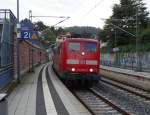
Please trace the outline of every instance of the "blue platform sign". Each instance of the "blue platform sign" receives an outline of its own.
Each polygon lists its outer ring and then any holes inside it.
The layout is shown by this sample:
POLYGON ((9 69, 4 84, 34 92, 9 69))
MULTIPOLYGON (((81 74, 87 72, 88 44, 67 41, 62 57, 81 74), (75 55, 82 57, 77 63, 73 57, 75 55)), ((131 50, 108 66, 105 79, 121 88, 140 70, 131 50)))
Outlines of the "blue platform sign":
POLYGON ((32 34, 31 30, 21 30, 21 38, 24 39, 31 39, 31 34, 32 34))
POLYGON ((25 19, 25 21, 24 19, 21 23, 21 39, 25 40, 30 39, 31 39, 33 31, 33 25, 30 20, 25 19))

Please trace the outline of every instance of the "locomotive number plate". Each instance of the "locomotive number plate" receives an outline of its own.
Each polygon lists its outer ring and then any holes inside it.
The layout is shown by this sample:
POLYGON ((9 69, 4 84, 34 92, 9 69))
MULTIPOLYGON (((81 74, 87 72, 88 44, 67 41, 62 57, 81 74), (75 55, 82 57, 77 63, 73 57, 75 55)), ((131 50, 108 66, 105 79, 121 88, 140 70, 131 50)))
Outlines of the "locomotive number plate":
POLYGON ((80 64, 86 64, 86 61, 84 60, 80 60, 80 64))

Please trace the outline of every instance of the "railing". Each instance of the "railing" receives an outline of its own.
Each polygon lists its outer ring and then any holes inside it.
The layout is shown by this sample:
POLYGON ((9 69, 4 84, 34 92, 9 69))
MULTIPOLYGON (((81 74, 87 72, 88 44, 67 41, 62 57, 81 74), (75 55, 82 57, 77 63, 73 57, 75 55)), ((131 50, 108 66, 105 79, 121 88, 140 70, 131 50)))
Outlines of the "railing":
POLYGON ((17 20, 16 18, 10 9, 0 9, 0 19, 3 20, 7 20, 5 19, 9 20, 9 22, 14 24, 15 22, 16 24, 17 20))
POLYGON ((13 35, 14 27, 16 23, 16 18, 11 11, 12 10, 6 9, 0 9, 0 20, 1 18, 0 25, 0 69, 4 67, 6 67, 12 64, 13 60, 13 55, 12 53, 13 49, 13 35))
POLYGON ((8 66, 12 65, 13 61, 13 52, 12 54, 13 50, 12 47, 13 49, 13 45, 10 43, 6 42, 2 42, 1 44, 0 42, 0 69, 8 66))
POLYGON ((17 21, 15 16, 14 15, 11 11, 12 10, 6 9, 0 9, 0 89, 4 87, 9 81, 13 79, 13 34, 16 23, 16 21, 17 21))

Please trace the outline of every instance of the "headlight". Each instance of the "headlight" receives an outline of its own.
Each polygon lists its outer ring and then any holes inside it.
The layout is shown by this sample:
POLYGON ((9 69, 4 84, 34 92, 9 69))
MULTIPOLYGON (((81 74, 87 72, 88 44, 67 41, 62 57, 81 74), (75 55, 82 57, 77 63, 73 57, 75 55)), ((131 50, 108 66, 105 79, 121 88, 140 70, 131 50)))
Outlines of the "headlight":
POLYGON ((93 72, 93 69, 91 68, 88 70, 91 72, 93 72))
POLYGON ((85 55, 85 52, 80 53, 83 55, 85 55))
POLYGON ((70 69, 72 70, 73 73, 75 70, 75 68, 70 69))

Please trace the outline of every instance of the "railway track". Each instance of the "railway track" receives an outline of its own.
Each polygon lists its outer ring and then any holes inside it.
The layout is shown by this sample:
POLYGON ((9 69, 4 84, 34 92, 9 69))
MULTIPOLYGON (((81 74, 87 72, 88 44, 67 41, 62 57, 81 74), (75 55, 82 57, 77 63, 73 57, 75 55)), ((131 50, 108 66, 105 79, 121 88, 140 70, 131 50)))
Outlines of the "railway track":
POLYGON ((150 104, 150 92, 140 89, 136 87, 130 86, 126 84, 121 83, 110 79, 102 78, 102 80, 101 81, 105 83, 120 89, 126 92, 130 95, 137 96, 135 97, 140 97, 140 98, 144 100, 142 101, 149 102, 150 104))
POLYGON ((98 85, 97 85, 92 88, 84 90, 74 90, 73 92, 78 99, 82 102, 93 115, 122 115, 120 114, 127 115, 149 115, 150 113, 150 95, 148 91, 144 91, 144 90, 129 86, 128 85, 119 83, 114 81, 104 79, 100 81, 98 85))
POLYGON ((93 87, 95 90, 104 95, 109 99, 116 103, 118 105, 124 108, 132 114, 139 115, 149 115, 150 113, 150 105, 149 92, 136 88, 130 86, 124 85, 120 83, 109 80, 102 80, 94 87, 93 87))
POLYGON ((85 90, 74 90, 73 93, 86 107, 93 115, 130 115, 130 113, 126 110, 120 106, 115 104, 114 102, 103 95, 99 93, 99 92, 92 88, 85 90))

